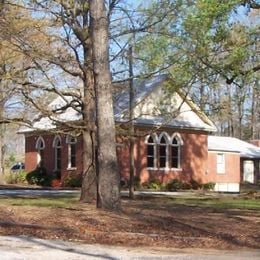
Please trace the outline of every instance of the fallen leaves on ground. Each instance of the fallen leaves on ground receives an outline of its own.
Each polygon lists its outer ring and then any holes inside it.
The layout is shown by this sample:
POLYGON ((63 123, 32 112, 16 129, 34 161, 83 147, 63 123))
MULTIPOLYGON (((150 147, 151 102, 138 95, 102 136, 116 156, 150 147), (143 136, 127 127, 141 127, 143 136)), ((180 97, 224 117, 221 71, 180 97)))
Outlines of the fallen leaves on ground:
POLYGON ((144 246, 176 248, 210 248, 221 249, 256 248, 260 248, 260 212, 251 210, 240 210, 216 209, 204 207, 196 207, 181 205, 170 203, 163 204, 161 200, 147 200, 143 199, 133 200, 122 199, 122 211, 118 213, 96 209, 94 205, 79 203, 67 208, 53 208, 25 206, 0 206, 0 235, 23 235, 49 239, 61 239, 65 240, 114 245, 135 246, 144 246))

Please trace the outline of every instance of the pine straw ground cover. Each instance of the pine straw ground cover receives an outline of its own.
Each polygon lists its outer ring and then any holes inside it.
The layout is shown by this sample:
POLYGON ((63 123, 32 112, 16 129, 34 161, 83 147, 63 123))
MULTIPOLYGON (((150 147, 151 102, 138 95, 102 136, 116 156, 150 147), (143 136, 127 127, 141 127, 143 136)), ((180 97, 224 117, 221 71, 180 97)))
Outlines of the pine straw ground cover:
POLYGON ((260 248, 260 198, 245 198, 237 200, 236 198, 211 198, 203 197, 197 198, 185 198, 139 197, 133 201, 125 198, 122 199, 122 211, 117 213, 96 209, 94 205, 88 205, 78 202, 78 197, 24 198, 0 198, 0 235, 23 235, 49 239, 56 239, 113 245, 161 247, 172 248, 204 248, 227 249, 250 248, 260 248), (244 207, 247 203, 252 206, 244 207))

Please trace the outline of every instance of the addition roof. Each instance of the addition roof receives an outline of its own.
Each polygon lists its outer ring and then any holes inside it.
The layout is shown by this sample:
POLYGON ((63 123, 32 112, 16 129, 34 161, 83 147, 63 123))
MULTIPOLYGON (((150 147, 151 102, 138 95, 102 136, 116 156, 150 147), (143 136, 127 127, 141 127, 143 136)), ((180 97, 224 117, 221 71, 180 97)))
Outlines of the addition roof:
POLYGON ((247 158, 260 158, 260 147, 258 147, 254 145, 249 143, 233 137, 213 136, 208 136, 208 150, 211 151, 235 152, 236 152, 240 153, 240 157, 247 158))

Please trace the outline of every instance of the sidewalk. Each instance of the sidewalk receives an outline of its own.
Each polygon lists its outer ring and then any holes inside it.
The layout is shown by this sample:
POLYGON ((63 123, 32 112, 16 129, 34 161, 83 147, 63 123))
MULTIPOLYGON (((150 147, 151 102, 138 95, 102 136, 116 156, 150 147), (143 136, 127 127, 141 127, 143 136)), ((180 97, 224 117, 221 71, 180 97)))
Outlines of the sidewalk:
POLYGON ((129 260, 133 259, 152 260, 213 260, 248 260, 246 259, 255 260, 260 259, 260 250, 222 251, 218 250, 180 249, 163 249, 145 248, 113 247, 114 246, 94 245, 68 242, 57 240, 46 240, 23 236, 16 237, 6 236, 0 236, 0 250, 1 260, 20 260, 24 259, 33 260, 39 260, 43 259, 54 260, 64 260, 109 259, 124 259, 129 260))

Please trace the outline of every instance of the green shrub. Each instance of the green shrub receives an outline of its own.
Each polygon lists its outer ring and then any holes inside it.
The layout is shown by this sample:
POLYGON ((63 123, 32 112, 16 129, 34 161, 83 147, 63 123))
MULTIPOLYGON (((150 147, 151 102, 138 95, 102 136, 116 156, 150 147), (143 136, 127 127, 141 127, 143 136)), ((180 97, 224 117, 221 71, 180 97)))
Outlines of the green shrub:
POLYGON ((22 184, 27 183, 27 181, 26 177, 28 173, 24 171, 23 171, 17 174, 17 182, 22 184))
POLYGON ((150 181, 145 182, 142 184, 142 188, 156 190, 163 190, 161 189, 165 188, 165 184, 164 186, 159 180, 155 179, 151 179, 150 181))
POLYGON ((26 175, 26 179, 29 184, 32 185, 49 186, 51 186, 51 183, 53 179, 53 176, 51 176, 47 175, 47 172, 45 167, 38 167, 38 168, 31 172, 26 175))
POLYGON ((197 190, 202 188, 202 184, 198 182, 195 180, 191 180, 190 183, 192 187, 192 189, 197 190))
POLYGON ((82 181, 80 177, 72 176, 67 177, 64 181, 64 186, 67 187, 81 187, 82 185, 82 181))
POLYGON ((157 179, 151 179, 150 181, 146 183, 146 188, 154 190, 161 190, 162 186, 162 183, 157 179))
POLYGON ((17 182, 17 178, 16 174, 10 173, 6 174, 5 173, 4 179, 5 177, 5 182, 8 184, 16 184, 17 182))
POLYGON ((139 176, 134 176, 134 188, 136 189, 140 189, 141 187, 141 180, 139 176))
POLYGON ((145 189, 148 189, 149 183, 147 182, 143 182, 145 183, 142 183, 141 187, 145 189))
POLYGON ((182 185, 182 189, 187 190, 193 189, 192 188, 192 187, 191 183, 187 182, 183 182, 182 185))
POLYGON ((151 180, 148 184, 148 189, 159 190, 161 189, 161 182, 157 180, 151 180))
POLYGON ((15 163, 16 159, 15 155, 13 154, 11 154, 8 159, 8 161, 10 165, 15 163))
POLYGON ((204 184, 203 183, 202 188, 205 190, 214 190, 215 184, 214 182, 209 182, 204 184))
POLYGON ((160 190, 165 191, 167 190, 167 184, 163 183, 161 183, 160 186, 160 190))
POLYGON ((23 184, 27 183, 26 176, 27 176, 27 172, 23 171, 22 172, 12 173, 6 174, 5 176, 5 180, 7 184, 23 184))
POLYGON ((129 186, 129 184, 127 180, 122 178, 120 181, 120 188, 125 189, 127 189, 129 186))
POLYGON ((174 179, 166 185, 166 189, 170 191, 175 191, 181 189, 182 189, 183 185, 182 181, 181 181, 177 179, 174 179))

